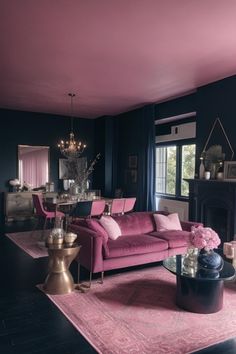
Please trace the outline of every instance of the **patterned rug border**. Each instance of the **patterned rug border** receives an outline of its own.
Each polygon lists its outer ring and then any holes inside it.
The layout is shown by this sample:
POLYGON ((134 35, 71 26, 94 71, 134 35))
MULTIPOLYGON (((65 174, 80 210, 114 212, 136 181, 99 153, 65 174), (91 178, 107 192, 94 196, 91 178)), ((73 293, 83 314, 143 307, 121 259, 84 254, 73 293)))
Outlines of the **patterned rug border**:
POLYGON ((36 285, 36 287, 47 296, 61 313, 63 314, 76 330, 80 332, 80 333, 98 353, 99 354, 103 354, 99 349, 90 339, 83 331, 80 327, 72 322, 69 315, 62 309, 59 307, 53 298, 52 295, 47 294, 44 290, 43 288, 43 284, 40 284, 36 285))
MULTIPOLYGON (((76 314, 68 312, 69 305, 65 304, 66 310, 62 307, 63 299, 72 304, 74 298, 76 297, 76 303, 82 303, 82 307, 87 305, 87 308, 93 310, 90 305, 96 306, 96 303, 99 304, 98 297, 102 295, 102 287, 105 285, 98 284, 97 281, 93 281, 92 288, 89 292, 84 294, 77 291, 66 295, 53 295, 45 294, 63 314, 74 327, 75 327, 99 354, 127 354, 131 351, 122 350, 122 348, 118 351, 116 346, 112 352, 108 344, 107 346, 105 341, 103 341, 101 335, 99 339, 93 330, 85 321, 82 314, 81 319, 76 317, 76 314), (87 299, 83 297, 88 297, 87 299)), ((158 353, 175 354, 173 353, 185 354, 189 354, 216 344, 235 337, 236 321, 234 318, 234 323, 228 327, 227 334, 221 334, 219 339, 219 334, 211 324, 211 322, 207 328, 207 334, 200 334, 199 344, 197 346, 192 344, 191 339, 187 346, 192 347, 183 351, 183 349, 180 342, 178 348, 174 345, 174 347, 177 351, 170 350, 170 344, 165 345, 165 339, 168 343, 167 339, 168 335, 164 335, 158 334, 157 337, 165 338, 163 342, 156 344, 160 344, 158 353), (214 340, 212 338, 206 343, 205 337, 212 335, 214 340), (213 336, 217 335, 217 339, 213 336), (167 351, 164 351, 166 347, 167 351)), ((146 269, 129 271, 122 273, 107 276, 107 280, 105 277, 105 282, 109 283, 104 291, 112 290, 112 287, 116 288, 118 279, 123 284, 130 282, 130 277, 134 277, 133 280, 135 284, 137 276, 140 281, 143 276, 144 280, 147 275, 153 281, 153 274, 157 275, 157 272, 160 277, 159 281, 164 281, 175 287, 175 276, 162 267, 153 267, 146 269)), ((173 303, 173 307, 169 310, 175 313, 177 323, 181 317, 189 316, 191 321, 192 317, 196 319, 200 316, 210 322, 211 316, 218 318, 226 315, 224 314, 221 315, 222 310, 215 314, 204 315, 191 313, 180 309, 173 303)), ((230 293, 235 291, 236 289, 235 283, 231 283, 225 290, 227 294, 227 302, 229 302, 229 297, 233 298, 230 293)), ((153 353, 145 344, 141 343, 145 348, 143 352, 136 349, 135 347, 132 353, 135 354, 141 353, 149 354, 153 353)), ((108 307, 108 312, 102 317, 107 317, 109 319, 109 308, 109 304, 104 303, 104 308, 108 307)), ((176 343, 183 341, 179 334, 180 330, 179 330, 176 343)), ((190 332, 196 335, 196 328, 194 327, 190 332)), ((94 315, 94 321, 98 320, 99 316, 94 315)), ((130 335, 135 339, 135 335, 132 336, 132 331, 129 327, 130 335)), ((38 285, 38 287, 43 293, 42 285, 38 285)), ((123 332, 128 333, 126 327, 123 332)), ((191 334, 189 337, 194 341, 191 334)), ((114 317, 112 321, 116 321, 114 317)), ((101 309, 98 310, 102 313, 101 309)), ((173 336, 173 333, 169 335, 173 336)), ((236 306, 236 299, 235 301, 234 300, 236 306)), ((115 295, 114 288, 113 290, 115 295)))
MULTIPOLYGON (((40 246, 36 243, 40 240, 42 230, 37 230, 35 231, 29 231, 13 233, 5 233, 6 238, 7 237, 29 256, 35 259, 46 257, 48 257, 48 253, 46 248, 40 246)), ((46 230, 47 233, 50 230, 46 230)))

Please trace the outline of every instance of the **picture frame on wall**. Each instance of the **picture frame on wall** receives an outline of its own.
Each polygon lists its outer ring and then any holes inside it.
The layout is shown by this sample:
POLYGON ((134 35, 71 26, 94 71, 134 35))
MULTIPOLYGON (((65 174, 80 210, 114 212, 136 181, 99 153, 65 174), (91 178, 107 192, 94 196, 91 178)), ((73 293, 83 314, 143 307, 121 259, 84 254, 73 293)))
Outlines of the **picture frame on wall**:
POLYGON ((72 180, 76 178, 77 173, 81 172, 87 169, 87 158, 85 157, 81 157, 76 160, 76 168, 74 165, 69 159, 59 159, 59 179, 64 179, 62 180, 68 179, 72 180))
POLYGON ((59 179, 65 179, 63 180, 74 179, 75 177, 74 172, 72 168, 71 169, 70 161, 67 159, 59 159, 59 179))
POLYGON ((225 161, 224 164, 224 179, 227 180, 232 181, 236 181, 236 161, 225 161))
POLYGON ((129 169, 137 169, 138 160, 138 156, 136 155, 129 155, 128 160, 128 165, 129 169))

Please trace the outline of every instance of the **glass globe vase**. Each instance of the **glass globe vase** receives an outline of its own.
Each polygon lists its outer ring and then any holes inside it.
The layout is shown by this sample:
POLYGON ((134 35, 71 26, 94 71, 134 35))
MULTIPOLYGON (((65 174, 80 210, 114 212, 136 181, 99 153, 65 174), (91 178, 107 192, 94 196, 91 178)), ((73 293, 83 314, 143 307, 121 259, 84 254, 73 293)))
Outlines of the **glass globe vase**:
POLYGON ((198 257, 198 273, 200 277, 218 278, 219 276, 219 271, 222 269, 223 265, 223 260, 221 256, 216 252, 213 250, 208 250, 202 249, 199 254, 198 257))

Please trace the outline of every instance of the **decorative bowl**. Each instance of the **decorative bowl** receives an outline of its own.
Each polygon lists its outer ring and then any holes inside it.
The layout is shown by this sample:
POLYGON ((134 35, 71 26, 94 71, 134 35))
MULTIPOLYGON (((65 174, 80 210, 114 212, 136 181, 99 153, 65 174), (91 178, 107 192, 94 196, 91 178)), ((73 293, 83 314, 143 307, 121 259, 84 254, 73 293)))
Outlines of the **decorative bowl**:
POLYGON ((77 236, 77 234, 70 232, 69 232, 65 234, 64 239, 65 243, 69 245, 72 245, 75 240, 76 240, 77 236))

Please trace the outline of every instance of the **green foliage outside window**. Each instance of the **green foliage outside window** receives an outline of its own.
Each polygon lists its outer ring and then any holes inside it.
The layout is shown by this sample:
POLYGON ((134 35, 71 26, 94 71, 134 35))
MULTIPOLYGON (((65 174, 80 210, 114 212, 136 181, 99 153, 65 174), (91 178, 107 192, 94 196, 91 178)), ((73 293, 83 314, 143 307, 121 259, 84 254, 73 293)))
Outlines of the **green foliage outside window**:
POLYGON ((174 194, 176 193, 176 146, 171 146, 167 148, 167 169, 166 188, 166 193, 175 195, 174 194))
POLYGON ((189 179, 194 178, 195 168, 195 144, 190 144, 192 145, 186 145, 182 146, 182 167, 181 171, 182 173, 181 180, 182 178, 181 187, 181 195, 184 196, 188 196, 189 194, 189 187, 188 182, 187 182, 182 179, 189 179))
POLYGON ((163 147, 157 147, 156 162, 156 192, 158 193, 171 195, 176 196, 176 186, 178 186, 181 196, 188 196, 189 192, 189 187, 187 182, 182 179, 187 179, 194 178, 195 166, 195 144, 184 145, 174 146, 174 145, 163 147), (177 174, 179 177, 178 181, 177 179, 177 174), (177 161, 179 161, 178 166, 177 161), (179 171, 178 175, 177 171, 179 171))

